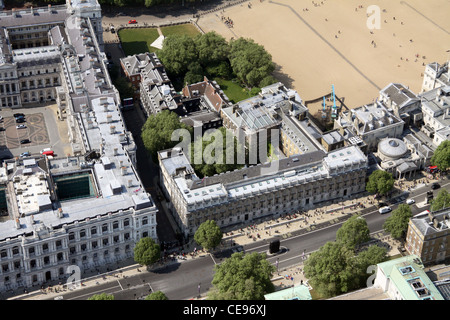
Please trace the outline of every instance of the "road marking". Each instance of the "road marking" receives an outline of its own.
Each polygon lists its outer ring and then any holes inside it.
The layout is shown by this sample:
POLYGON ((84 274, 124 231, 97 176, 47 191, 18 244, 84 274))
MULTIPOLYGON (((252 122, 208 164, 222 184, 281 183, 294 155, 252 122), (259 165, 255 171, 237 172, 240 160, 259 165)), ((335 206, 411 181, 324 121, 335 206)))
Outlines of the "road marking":
POLYGON ((118 283, 122 291, 123 290, 124 290, 119 280, 117 280, 118 283))

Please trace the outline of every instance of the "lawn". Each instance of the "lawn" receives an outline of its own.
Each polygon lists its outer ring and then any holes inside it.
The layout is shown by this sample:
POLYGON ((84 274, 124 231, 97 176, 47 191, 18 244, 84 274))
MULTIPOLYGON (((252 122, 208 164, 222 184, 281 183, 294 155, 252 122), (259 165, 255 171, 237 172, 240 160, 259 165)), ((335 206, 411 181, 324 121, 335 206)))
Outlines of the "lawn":
POLYGON ((171 26, 161 27, 161 31, 164 36, 167 37, 167 36, 175 34, 180 35, 186 35, 193 38, 194 37, 201 33, 198 30, 194 25, 190 24, 183 24, 181 25, 175 25, 171 26))
POLYGON ((232 103, 236 103, 254 96, 248 89, 241 87, 238 83, 233 81, 234 80, 228 80, 217 78, 218 79, 214 79, 219 85, 229 99, 232 103))
POLYGON ((124 51, 126 55, 131 55, 143 53, 148 52, 155 52, 159 50, 157 48, 151 47, 151 43, 153 43, 159 36, 158 30, 155 28, 127 28, 119 30, 118 34, 124 51))

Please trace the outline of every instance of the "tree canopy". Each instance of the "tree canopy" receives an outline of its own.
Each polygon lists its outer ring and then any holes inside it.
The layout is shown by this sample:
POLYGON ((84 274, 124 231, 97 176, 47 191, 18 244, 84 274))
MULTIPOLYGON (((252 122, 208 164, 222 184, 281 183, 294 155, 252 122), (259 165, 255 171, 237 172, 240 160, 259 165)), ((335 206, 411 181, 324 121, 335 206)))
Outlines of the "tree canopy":
POLYGON ((146 296, 145 300, 169 300, 166 295, 163 292, 159 291, 155 291, 157 292, 152 292, 152 293, 146 296))
POLYGON ((431 211, 437 211, 446 208, 450 207, 450 195, 446 189, 441 189, 438 193, 436 197, 432 200, 431 205, 431 211))
POLYGON ((155 242, 152 238, 148 237, 144 237, 139 240, 136 244, 134 250, 134 261, 142 265, 148 266, 154 263, 160 259, 161 254, 160 245, 155 242))
POLYGON ((223 234, 220 228, 214 220, 208 220, 201 224, 197 230, 194 235, 194 240, 200 245, 207 250, 213 249, 219 245, 222 239, 223 234))
POLYGON ((394 185, 394 179, 391 173, 387 172, 383 170, 375 170, 369 177, 366 187, 367 192, 376 193, 381 195, 385 195, 390 191, 391 191, 394 185))
POLYGON ((274 291, 274 286, 271 280, 273 272, 275 272, 275 267, 268 262, 264 253, 259 253, 255 252, 250 254, 246 254, 240 252, 232 254, 230 258, 226 259, 223 263, 215 265, 215 273, 212 282, 213 287, 208 294, 208 299, 213 300, 264 300, 264 294, 270 293, 274 291))
POLYGON ((115 300, 115 299, 114 295, 105 293, 100 293, 102 294, 95 294, 92 296, 87 299, 89 300, 115 300))
POLYGON ((370 239, 370 231, 366 221, 362 216, 354 215, 344 223, 338 230, 336 234, 336 241, 340 242, 345 246, 350 249, 355 249, 359 245, 366 242, 370 239))
POLYGON ((390 217, 384 222, 383 227, 384 230, 390 233, 393 238, 399 239, 403 237, 406 233, 408 226, 409 221, 412 216, 412 214, 410 206, 406 204, 400 204, 392 213, 390 217))
MULTIPOLYGON (((145 147, 151 156, 154 163, 158 163, 157 156, 157 152, 166 149, 174 147, 180 141, 171 141, 172 133, 178 129, 192 130, 189 127, 180 122, 177 114, 168 110, 164 110, 154 115, 150 115, 141 129, 141 137, 145 147)), ((190 141, 186 143, 190 144, 190 141)))
POLYGON ((251 39, 246 39, 241 37, 235 40, 230 40, 230 54, 229 58, 231 66, 238 79, 247 85, 247 86, 254 87, 258 86, 260 82, 268 76, 275 70, 275 66, 272 60, 272 56, 265 50, 263 46, 256 43, 251 39))
POLYGON ((450 142, 449 140, 445 140, 438 146, 431 159, 431 164, 437 166, 439 170, 444 171, 450 168, 450 142))

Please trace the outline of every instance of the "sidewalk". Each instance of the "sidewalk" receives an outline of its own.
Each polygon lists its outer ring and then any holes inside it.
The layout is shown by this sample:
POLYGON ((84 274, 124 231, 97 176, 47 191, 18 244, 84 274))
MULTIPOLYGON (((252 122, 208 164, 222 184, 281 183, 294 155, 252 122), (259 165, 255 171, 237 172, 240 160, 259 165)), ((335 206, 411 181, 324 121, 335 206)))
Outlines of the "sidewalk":
MULTIPOLYGON (((359 202, 366 208, 378 205, 373 196, 364 193, 356 199, 350 199, 327 205, 323 205, 300 214, 296 214, 247 226, 235 231, 225 233, 222 244, 218 249, 230 248, 233 240, 235 245, 243 245, 271 238, 278 234, 281 238, 290 236, 293 231, 302 230, 311 231, 315 229, 321 224, 327 222, 337 223, 339 218, 347 218, 363 209, 357 206, 359 202)), ((147 272, 144 267, 138 266, 130 258, 130 262, 123 262, 124 266, 118 269, 82 279, 82 286, 72 289, 77 291, 83 288, 96 286, 102 283, 132 276, 142 272, 147 272)), ((279 269, 272 279, 277 291, 302 282, 307 285, 308 281, 303 274, 303 262, 286 268, 279 269)), ((69 290, 60 284, 52 287, 13 297, 11 299, 21 298, 27 300, 57 299, 69 290)), ((172 263, 181 262, 202 257, 208 254, 193 242, 184 246, 184 259, 177 259, 181 256, 174 254, 169 254, 165 262, 154 268, 159 268, 172 263)), ((401 254, 398 250, 399 242, 381 232, 371 235, 374 243, 378 242, 388 248, 388 255, 396 255, 401 254)), ((405 195, 405 192, 428 185, 439 180, 426 180, 422 183, 416 183, 409 181, 396 182, 394 197, 405 195)), ((306 252, 305 261, 310 253, 306 252)))

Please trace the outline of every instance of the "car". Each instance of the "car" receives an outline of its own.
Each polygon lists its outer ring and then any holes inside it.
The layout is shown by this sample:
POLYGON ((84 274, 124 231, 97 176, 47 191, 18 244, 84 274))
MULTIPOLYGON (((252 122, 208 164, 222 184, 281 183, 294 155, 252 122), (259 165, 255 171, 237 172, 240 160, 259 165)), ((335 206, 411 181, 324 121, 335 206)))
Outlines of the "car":
POLYGON ((43 155, 48 157, 51 156, 53 157, 54 156, 54 152, 50 150, 51 151, 46 151, 42 153, 43 155))
POLYGON ((431 189, 436 190, 434 189, 439 189, 440 187, 441 186, 437 183, 433 183, 431 186, 431 189))
POLYGON ((25 125, 17 125, 16 128, 19 129, 27 128, 27 126, 25 125))
POLYGON ((26 121, 24 118, 17 118, 16 121, 16 123, 22 123, 26 121))
POLYGON ((135 20, 129 20, 128 24, 135 24, 138 22, 135 20))
POLYGON ((21 158, 25 157, 29 157, 31 155, 30 152, 26 151, 28 152, 24 152, 20 154, 20 156, 21 158))
POLYGON ((407 199, 406 202, 406 204, 410 205, 415 203, 415 200, 413 199, 407 199))
POLYGON ((43 154, 46 152, 51 151, 53 150, 50 148, 45 148, 41 150, 40 153, 43 154))
POLYGON ((26 144, 32 142, 28 139, 23 139, 21 140, 20 141, 21 144, 26 144))
POLYGON ((389 206, 386 204, 387 203, 381 202, 378 204, 378 208, 381 208, 389 206))
POLYGON ((6 129, 4 127, 0 127, 0 131, 5 131, 6 129))
POLYGON ((25 117, 25 114, 21 113, 15 113, 13 116, 16 118, 21 117, 25 117))
POLYGON ((387 207, 383 207, 379 209, 379 213, 382 214, 390 212, 392 209, 390 207, 386 206, 387 207))

